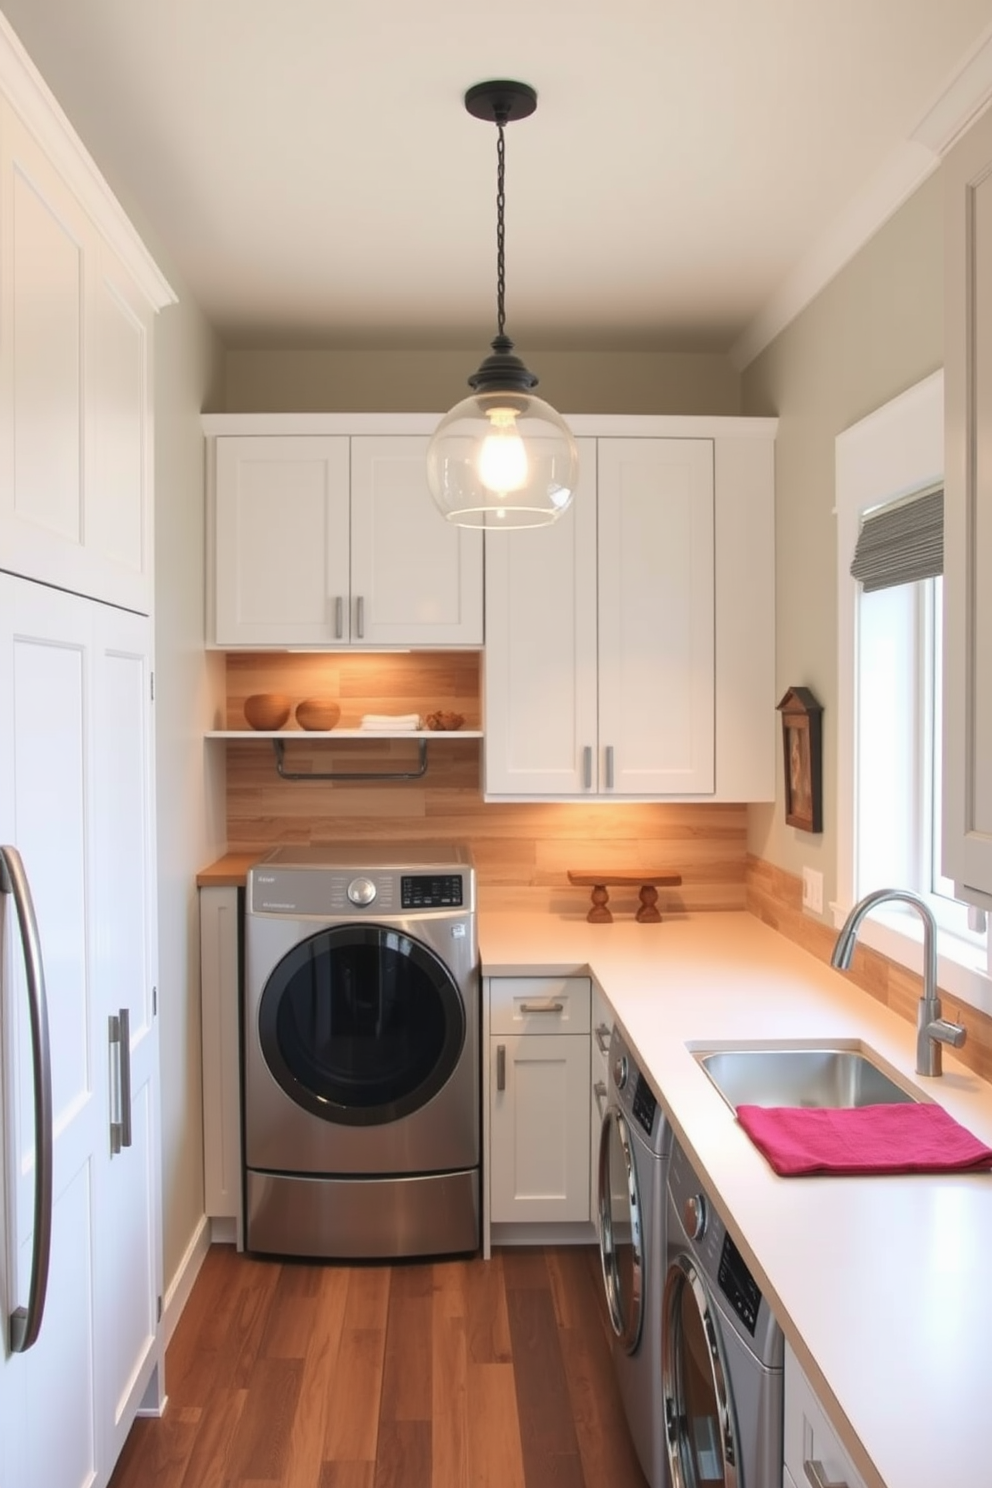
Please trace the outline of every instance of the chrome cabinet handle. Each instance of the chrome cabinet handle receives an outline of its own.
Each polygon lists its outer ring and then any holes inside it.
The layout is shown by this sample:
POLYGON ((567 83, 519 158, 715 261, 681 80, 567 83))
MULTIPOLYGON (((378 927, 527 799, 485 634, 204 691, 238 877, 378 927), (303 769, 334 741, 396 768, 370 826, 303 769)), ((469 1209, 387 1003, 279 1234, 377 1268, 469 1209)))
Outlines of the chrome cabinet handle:
POLYGON ((497 1070, 496 1087, 498 1092, 504 1092, 506 1084, 506 1050, 505 1045, 501 1044, 497 1046, 497 1070))
POLYGON ((117 1104, 118 1120, 111 1120, 110 1127, 111 1153, 115 1154, 132 1145, 131 1110, 131 1083, 129 1009, 121 1008, 118 1014, 109 1016, 109 1044, 117 1049, 117 1104))
POLYGON ((543 1004, 536 1004, 520 1003, 520 1012, 523 1014, 557 1014, 563 1011, 564 1007, 564 1003, 559 1001, 543 1004))
POLYGON ((46 991, 39 936, 33 902, 20 854, 11 846, 0 847, 0 892, 12 894, 19 923, 29 1002, 34 1099, 35 1157, 34 1219, 31 1270, 27 1307, 17 1307, 9 1318, 10 1351, 24 1353, 37 1341, 44 1313, 51 1249, 53 1146, 51 1062, 46 991))
POLYGON ((805 1459, 803 1464, 805 1476, 812 1488, 848 1488, 845 1480, 834 1481, 829 1478, 822 1462, 818 1460, 805 1459))
POLYGON ((335 639, 343 639, 343 597, 339 595, 335 599, 335 639))
POLYGON ((602 1023, 594 1029, 594 1036, 600 1053, 604 1054, 608 1054, 609 1044, 611 1036, 611 1030, 608 1024, 602 1023))
POLYGON ((608 745, 605 751, 605 760, 606 788, 610 790, 614 789, 614 746, 608 745))
POLYGON ((585 746, 583 750, 583 785, 586 790, 591 790, 592 786, 592 766, 593 752, 591 746, 585 746))
POLYGON ((593 1091, 600 1117, 603 1115, 603 1106, 607 1096, 607 1087, 604 1081, 596 1081, 593 1086, 593 1091))
POLYGON ((356 603, 356 620, 357 636, 360 640, 364 638, 364 596, 358 596, 356 603))

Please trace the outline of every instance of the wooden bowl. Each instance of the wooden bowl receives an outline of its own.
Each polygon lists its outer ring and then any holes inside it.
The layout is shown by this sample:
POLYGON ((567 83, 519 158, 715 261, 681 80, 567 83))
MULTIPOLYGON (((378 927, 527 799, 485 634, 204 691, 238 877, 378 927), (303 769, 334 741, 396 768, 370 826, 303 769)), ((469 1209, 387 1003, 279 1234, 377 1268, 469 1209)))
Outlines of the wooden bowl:
POLYGON ((244 702, 244 714, 249 725, 256 730, 278 730, 289 720, 291 710, 291 700, 284 695, 275 693, 267 693, 249 696, 244 702))
POLYGON ((340 717, 341 710, 338 703, 330 699, 308 698, 298 704, 296 710, 296 718, 301 728, 312 731, 325 731, 333 729, 340 717))
POLYGON ((461 728, 465 721, 463 714, 450 710, 437 710, 427 715, 425 722, 428 729, 434 731, 456 731, 461 728))

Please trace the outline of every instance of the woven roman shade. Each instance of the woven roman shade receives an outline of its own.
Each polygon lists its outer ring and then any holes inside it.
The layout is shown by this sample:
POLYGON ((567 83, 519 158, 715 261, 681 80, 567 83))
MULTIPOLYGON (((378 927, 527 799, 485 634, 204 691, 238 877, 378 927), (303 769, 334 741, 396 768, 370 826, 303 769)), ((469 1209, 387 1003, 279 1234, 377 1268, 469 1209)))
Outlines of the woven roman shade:
POLYGON ((865 517, 858 537, 850 573, 868 591, 906 584, 941 575, 943 571, 943 489, 939 488, 879 509, 865 517))

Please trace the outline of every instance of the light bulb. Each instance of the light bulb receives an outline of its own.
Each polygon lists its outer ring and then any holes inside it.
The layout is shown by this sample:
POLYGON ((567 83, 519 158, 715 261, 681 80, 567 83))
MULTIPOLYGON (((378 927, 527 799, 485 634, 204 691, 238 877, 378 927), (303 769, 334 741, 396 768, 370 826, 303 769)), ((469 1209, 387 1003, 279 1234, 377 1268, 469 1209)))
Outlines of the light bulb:
POLYGON ((503 494, 518 491, 526 485, 529 472, 526 451, 518 430, 516 412, 508 407, 497 407, 486 411, 492 429, 482 441, 478 464, 479 476, 485 488, 497 494, 503 494))

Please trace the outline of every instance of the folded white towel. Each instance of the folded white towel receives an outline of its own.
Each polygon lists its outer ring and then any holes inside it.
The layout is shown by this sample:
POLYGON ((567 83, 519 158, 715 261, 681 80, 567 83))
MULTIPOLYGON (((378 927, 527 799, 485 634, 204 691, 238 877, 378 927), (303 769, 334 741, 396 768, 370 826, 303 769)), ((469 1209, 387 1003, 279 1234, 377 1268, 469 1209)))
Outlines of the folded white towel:
POLYGON ((408 731, 419 731, 423 729, 423 722, 419 713, 399 715, 369 714, 362 716, 361 725, 362 730, 391 732, 408 731))

